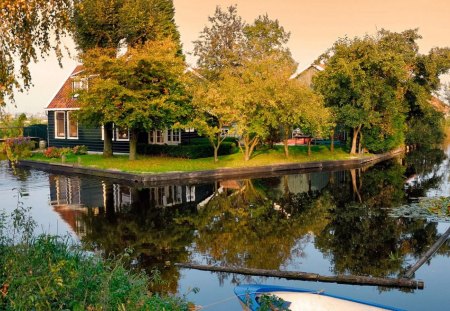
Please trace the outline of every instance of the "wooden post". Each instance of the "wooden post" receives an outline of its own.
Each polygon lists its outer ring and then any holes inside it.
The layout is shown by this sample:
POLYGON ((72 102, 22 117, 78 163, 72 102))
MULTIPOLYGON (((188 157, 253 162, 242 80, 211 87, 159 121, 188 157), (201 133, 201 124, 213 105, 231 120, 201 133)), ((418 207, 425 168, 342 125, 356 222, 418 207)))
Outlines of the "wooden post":
POLYGON ((434 254, 445 242, 449 237, 450 235, 450 226, 447 230, 430 248, 412 267, 405 272, 404 277, 409 278, 411 278, 414 273, 426 262, 431 258, 434 254))
POLYGON ((297 280, 312 281, 317 281, 331 283, 352 284, 378 286, 391 287, 397 287, 417 289, 424 289, 424 282, 420 281, 403 278, 399 279, 395 278, 385 278, 362 276, 347 275, 325 276, 314 273, 291 271, 270 270, 232 267, 224 267, 208 265, 201 265, 186 263, 176 263, 175 265, 179 267, 184 268, 208 271, 219 272, 234 273, 248 275, 274 277, 297 280))

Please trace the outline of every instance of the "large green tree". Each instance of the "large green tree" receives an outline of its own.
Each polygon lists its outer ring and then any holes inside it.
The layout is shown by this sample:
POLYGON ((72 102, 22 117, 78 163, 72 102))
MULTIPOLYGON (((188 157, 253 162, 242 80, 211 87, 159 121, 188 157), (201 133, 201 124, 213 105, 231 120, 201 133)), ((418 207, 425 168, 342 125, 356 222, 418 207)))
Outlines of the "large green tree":
MULTIPOLYGON (((174 21, 174 8, 172 0, 74 0, 74 12, 72 20, 74 25, 73 30, 74 39, 79 49, 84 52, 93 48, 116 48, 121 44, 131 46, 144 43, 147 41, 170 37, 178 44, 180 36, 174 21)), ((181 43, 179 47, 181 53, 181 43)))
MULTIPOLYGON (((117 51, 123 52, 127 48, 138 48, 147 42, 163 40, 169 38, 176 46, 177 57, 182 58, 181 48, 178 31, 174 22, 174 9, 172 0, 76 0, 74 6, 73 25, 74 23, 73 34, 78 47, 82 53, 81 59, 92 59, 91 55, 104 54, 112 59, 117 51), (93 49, 107 49, 103 52, 89 52, 93 49)), ((102 113, 101 107, 108 104, 111 99, 105 98, 105 94, 96 93, 99 97, 95 100, 91 95, 91 100, 96 103, 97 107, 90 107, 84 106, 85 111, 80 120, 86 124, 96 126, 104 125, 104 156, 112 156, 113 123, 117 124, 124 120, 123 116, 117 120, 112 120, 111 115, 107 116, 102 113), (100 100, 106 100, 103 105, 100 100), (93 115, 88 116, 89 112, 93 115)), ((97 73, 89 69, 90 75, 114 75, 114 72, 107 72, 107 66, 97 73)), ((133 116, 138 117, 140 116, 132 113, 129 117, 133 116)))
POLYGON ((352 130, 352 140, 350 153, 355 154, 358 146, 377 152, 389 150, 406 142, 413 143, 419 131, 427 130, 434 131, 436 139, 443 136, 441 126, 435 127, 440 121, 439 115, 431 111, 430 101, 432 92, 436 91, 440 86, 439 76, 449 70, 449 49, 435 48, 426 55, 419 54, 416 41, 421 38, 415 29, 397 33, 381 30, 374 36, 350 39, 346 38, 338 40, 322 58, 326 64, 326 70, 321 72, 313 82, 316 89, 323 94, 327 105, 334 108, 338 121, 352 130))
POLYGON ((79 119, 85 123, 98 124, 114 123, 117 127, 129 129, 130 135, 130 147, 129 160, 136 160, 137 139, 139 131, 149 131, 153 129, 169 127, 179 120, 185 118, 189 112, 182 79, 185 68, 183 60, 177 55, 178 47, 176 43, 169 39, 157 41, 151 41, 133 48, 128 48, 127 54, 116 58, 115 49, 93 49, 84 54, 83 60, 86 67, 86 73, 92 77, 89 82, 89 89, 80 93, 79 100, 82 105, 78 115, 79 119))
POLYGON ((56 0, 52 1, 42 0, 1 0, 0 6, 0 106, 5 105, 5 99, 14 100, 14 90, 22 91, 28 89, 31 85, 31 74, 29 68, 29 63, 37 61, 39 57, 47 56, 53 49, 59 61, 62 56, 61 44, 61 39, 66 35, 66 31, 69 26, 72 7, 72 2, 69 0, 56 0))
POLYGON ((327 106, 337 108, 338 118, 341 123, 352 130, 351 154, 356 154, 358 139, 362 141, 362 129, 371 129, 375 127, 380 131, 380 139, 398 130, 394 127, 394 123, 389 121, 405 111, 403 99, 403 82, 408 78, 407 65, 402 55, 381 47, 376 37, 365 36, 367 37, 350 39, 346 38, 338 40, 325 58, 326 62, 326 70, 319 73, 314 82, 314 86, 324 97, 327 106))

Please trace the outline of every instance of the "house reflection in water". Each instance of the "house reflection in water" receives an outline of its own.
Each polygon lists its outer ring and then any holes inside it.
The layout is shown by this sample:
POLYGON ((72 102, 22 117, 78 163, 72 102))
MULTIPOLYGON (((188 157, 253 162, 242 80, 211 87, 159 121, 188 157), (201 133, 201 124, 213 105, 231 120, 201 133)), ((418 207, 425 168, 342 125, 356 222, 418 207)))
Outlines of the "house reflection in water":
POLYGON ((186 207, 191 208, 210 196, 214 193, 214 184, 190 185, 169 185, 154 187, 137 188, 119 184, 111 181, 77 176, 70 176, 50 174, 50 200, 53 208, 61 217, 74 231, 80 237, 86 236, 86 225, 82 220, 82 216, 90 214, 95 217, 96 215, 107 212, 122 213, 126 213, 131 211, 133 205, 139 205, 139 207, 149 208, 186 207))

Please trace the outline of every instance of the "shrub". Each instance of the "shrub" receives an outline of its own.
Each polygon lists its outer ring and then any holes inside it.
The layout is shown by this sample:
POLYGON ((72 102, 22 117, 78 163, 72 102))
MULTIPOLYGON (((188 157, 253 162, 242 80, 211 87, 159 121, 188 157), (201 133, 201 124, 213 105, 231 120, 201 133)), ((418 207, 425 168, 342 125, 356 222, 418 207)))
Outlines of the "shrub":
POLYGON ((74 154, 75 155, 83 155, 87 154, 88 150, 87 146, 83 145, 78 145, 72 148, 73 155, 74 154))
POLYGON ((149 279, 143 272, 128 271, 121 258, 104 259, 97 255, 84 253, 80 246, 69 243, 67 239, 56 236, 42 235, 33 238, 31 234, 24 234, 20 240, 14 240, 7 229, 13 227, 15 232, 26 231, 28 224, 27 211, 18 207, 19 222, 13 214, 9 220, 0 210, 0 310, 156 310, 188 310, 189 304, 185 301, 176 297, 153 295, 148 293, 149 279))
POLYGON ((59 158, 63 155, 82 155, 87 154, 87 147, 83 145, 78 145, 72 148, 68 147, 62 148, 52 147, 48 147, 43 153, 44 156, 48 158, 59 158))
POLYGON ((48 147, 43 153, 43 155, 47 158, 57 158, 61 157, 61 150, 59 148, 55 147, 48 147))
MULTIPOLYGON (((161 155, 182 158, 187 158, 194 159, 199 158, 212 157, 214 153, 213 147, 208 142, 205 144, 203 143, 199 144, 179 145, 175 146, 171 145, 154 145, 142 144, 138 146, 138 153, 142 154, 151 155, 161 155)), ((236 143, 228 141, 224 141, 221 145, 218 152, 219 155, 226 155, 231 154, 237 152, 236 143)))
POLYGON ((6 139, 3 145, 3 151, 7 156, 10 162, 15 163, 20 159, 31 156, 31 151, 35 146, 35 142, 31 141, 29 137, 18 137, 16 138, 12 138, 6 139))
POLYGON ((73 155, 73 151, 72 148, 68 147, 63 147, 65 148, 61 148, 59 149, 60 155, 60 156, 67 155, 65 156, 72 155, 73 155))

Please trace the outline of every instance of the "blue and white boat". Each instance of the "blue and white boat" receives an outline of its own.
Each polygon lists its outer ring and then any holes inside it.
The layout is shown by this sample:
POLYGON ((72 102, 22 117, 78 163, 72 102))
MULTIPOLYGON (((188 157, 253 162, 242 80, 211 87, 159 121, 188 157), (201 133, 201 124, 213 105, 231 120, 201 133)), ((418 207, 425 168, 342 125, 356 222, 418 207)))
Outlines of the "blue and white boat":
POLYGON ((404 311, 404 310, 383 305, 325 293, 324 291, 317 291, 305 289, 280 286, 251 284, 236 286, 234 292, 239 299, 245 311, 256 311, 260 309, 261 305, 261 297, 266 296, 275 296, 283 301, 283 305, 282 310, 303 311, 363 311, 389 310, 404 311))

